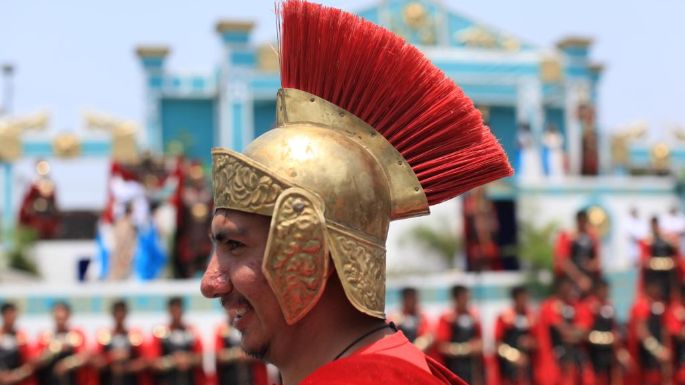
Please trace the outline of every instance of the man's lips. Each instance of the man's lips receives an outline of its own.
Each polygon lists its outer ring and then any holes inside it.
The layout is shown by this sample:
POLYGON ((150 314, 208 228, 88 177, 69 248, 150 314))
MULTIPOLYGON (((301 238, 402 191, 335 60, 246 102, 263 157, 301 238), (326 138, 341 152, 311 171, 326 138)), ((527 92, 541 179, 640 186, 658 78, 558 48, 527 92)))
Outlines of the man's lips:
POLYGON ((246 299, 242 298, 239 298, 234 300, 230 300, 222 299, 222 303, 223 307, 227 310, 232 323, 234 324, 242 319, 252 308, 252 307, 246 299))

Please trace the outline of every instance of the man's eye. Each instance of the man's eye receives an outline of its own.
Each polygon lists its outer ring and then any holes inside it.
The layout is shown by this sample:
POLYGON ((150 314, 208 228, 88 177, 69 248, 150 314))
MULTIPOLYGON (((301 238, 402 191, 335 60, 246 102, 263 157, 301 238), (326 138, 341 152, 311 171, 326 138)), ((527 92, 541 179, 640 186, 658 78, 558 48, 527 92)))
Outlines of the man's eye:
POLYGON ((241 242, 233 240, 227 240, 225 243, 229 250, 235 250, 244 246, 245 245, 241 242))

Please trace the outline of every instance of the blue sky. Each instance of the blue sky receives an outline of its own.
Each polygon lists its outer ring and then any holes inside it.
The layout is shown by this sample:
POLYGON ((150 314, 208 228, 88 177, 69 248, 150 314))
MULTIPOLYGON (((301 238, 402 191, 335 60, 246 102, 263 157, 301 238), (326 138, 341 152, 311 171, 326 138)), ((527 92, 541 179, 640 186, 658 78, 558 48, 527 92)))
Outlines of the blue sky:
MULTIPOLYGON (((81 111, 90 109, 141 122, 143 115, 142 73, 133 51, 136 45, 142 43, 166 43, 173 49, 167 65, 174 71, 210 71, 218 61, 221 47, 213 25, 221 18, 247 19, 256 21, 255 42, 274 40, 275 21, 272 1, 201 0, 197 1, 161 0, 128 0, 106 1, 78 0, 0 0, 0 63, 10 62, 17 66, 13 112, 20 114, 46 109, 51 112, 53 130, 72 130, 81 126, 81 111)), ((595 60, 607 64, 600 91, 600 122, 607 130, 637 120, 646 120, 654 132, 660 132, 671 123, 685 124, 685 28, 685 0, 561 0, 551 1, 529 0, 441 0, 450 8, 538 45, 551 46, 560 38, 569 34, 592 36, 596 42, 590 54, 595 60)), ((376 3, 369 0, 326 0, 320 2, 349 10, 359 9, 376 3)))

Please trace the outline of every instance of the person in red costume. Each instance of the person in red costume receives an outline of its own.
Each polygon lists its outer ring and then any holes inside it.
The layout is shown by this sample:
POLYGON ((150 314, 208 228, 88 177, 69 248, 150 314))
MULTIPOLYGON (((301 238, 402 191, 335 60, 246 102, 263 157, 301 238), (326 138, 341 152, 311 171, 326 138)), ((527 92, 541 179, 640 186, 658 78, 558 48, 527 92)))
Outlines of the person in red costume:
POLYGON ((673 385, 685 385, 685 286, 680 286, 680 296, 679 300, 672 303, 666 313, 665 317, 666 327, 673 352, 673 385))
POLYGON ((441 316, 438 323, 436 340, 437 350, 447 368, 468 383, 474 385, 481 385, 486 383, 483 355, 483 347, 481 323, 477 313, 470 305, 470 292, 466 287, 459 285, 452 288, 451 294, 454 303, 453 308, 441 316))
POLYGON ((619 332, 615 309, 609 298, 609 284, 605 279, 599 279, 593 289, 593 293, 580 303, 581 311, 588 315, 587 322, 583 327, 587 332, 586 348, 595 380, 595 385, 612 385, 622 383, 624 369, 630 368, 630 357, 624 345, 619 332))
POLYGON ((146 376, 147 363, 144 354, 144 336, 140 330, 129 328, 126 324, 126 318, 128 314, 128 307, 125 301, 117 300, 112 304, 111 312, 114 322, 113 328, 99 330, 97 333, 95 353, 92 360, 95 367, 98 371, 99 385, 142 385, 146 383, 146 376))
POLYGON ((562 232, 559 236, 555 247, 554 266, 556 275, 568 277, 577 287, 583 297, 589 294, 595 282, 602 277, 601 262, 599 252, 599 242, 590 225, 586 211, 582 210, 576 214, 576 229, 572 232, 562 232))
POLYGON ((653 281, 647 281, 645 285, 645 295, 638 297, 631 311, 629 323, 629 347, 636 362, 637 376, 637 383, 648 385, 667 385, 671 383, 673 369, 672 364, 672 354, 671 345, 665 324, 665 315, 667 304, 664 300, 661 285, 653 281))
POLYGON ((505 385, 534 385, 533 366, 536 357, 537 345, 534 333, 536 326, 536 318, 529 304, 529 298, 528 291, 522 286, 518 286, 511 289, 512 306, 498 315, 495 324, 495 336, 498 384, 505 385))
POLYGON ((35 349, 34 364, 36 368, 35 376, 38 385, 77 385, 88 384, 92 377, 88 370, 88 364, 90 360, 85 335, 80 329, 72 328, 69 324, 71 313, 71 307, 65 302, 58 302, 53 305, 53 315, 55 326, 53 330, 44 332, 38 338, 35 349))
POLYGON ((274 364, 280 371, 284 385, 345 384, 461 384, 465 383, 415 346, 385 318, 385 246, 390 221, 429 214, 429 207, 474 188, 512 174, 506 155, 470 99, 422 53, 399 36, 353 14, 301 0, 285 0, 278 5, 281 90, 277 94, 276 126, 245 147, 244 153, 222 148, 212 150, 214 205, 211 234, 215 246, 200 287, 204 296, 220 299, 231 315, 232 325, 241 332, 241 347, 249 354, 274 364))
POLYGON ((194 327, 186 323, 183 318, 184 308, 182 297, 171 297, 167 304, 170 320, 168 324, 155 327, 153 331, 153 336, 148 353, 151 357, 151 368, 154 375, 154 383, 162 385, 204 385, 205 376, 202 364, 202 339, 194 327))
POLYGON ((418 295, 418 291, 412 287, 406 287, 401 290, 401 305, 400 309, 388 318, 396 325, 397 329, 403 333, 408 340, 425 352, 429 351, 433 346, 434 339, 428 318, 421 310, 419 306, 418 295))
POLYGON ((247 355, 240 346, 241 335, 237 330, 230 325, 230 315, 228 322, 222 324, 216 329, 215 338, 216 376, 218 385, 267 385, 268 381, 266 366, 263 362, 247 355))
POLYGON ((19 224, 35 230, 39 239, 54 239, 58 232, 60 220, 56 197, 56 188, 54 182, 50 179, 49 174, 50 165, 46 161, 42 160, 36 163, 36 170, 39 178, 33 181, 23 197, 19 212, 19 224))
POLYGON ((683 262, 680 256, 677 238, 662 233, 657 216, 650 219, 650 236, 640 243, 640 262, 642 274, 642 284, 638 287, 646 287, 647 284, 652 282, 660 286, 660 290, 666 302, 670 302, 675 297, 679 294, 679 287, 683 277, 683 262))
POLYGON ((16 328, 17 308, 13 303, 7 302, 0 305, 0 312, 2 316, 2 326, 0 329, 0 385, 28 385, 32 384, 31 374, 33 373, 33 368, 30 362, 30 349, 26 333, 16 328))
POLYGON ((578 307, 577 297, 573 284, 568 278, 562 277, 555 281, 555 294, 543 302, 540 307, 537 332, 539 348, 536 373, 537 382, 542 385, 560 384, 565 385, 591 385, 594 381, 584 349, 584 344, 587 334, 585 326, 589 324, 588 315, 578 307))
POLYGON ((192 162, 184 167, 185 171, 181 176, 179 183, 181 183, 178 194, 177 222, 175 238, 175 246, 173 260, 176 278, 190 278, 195 277, 206 269, 207 259, 211 252, 211 243, 207 235, 207 229, 211 222, 212 197, 202 165, 196 162, 192 162))

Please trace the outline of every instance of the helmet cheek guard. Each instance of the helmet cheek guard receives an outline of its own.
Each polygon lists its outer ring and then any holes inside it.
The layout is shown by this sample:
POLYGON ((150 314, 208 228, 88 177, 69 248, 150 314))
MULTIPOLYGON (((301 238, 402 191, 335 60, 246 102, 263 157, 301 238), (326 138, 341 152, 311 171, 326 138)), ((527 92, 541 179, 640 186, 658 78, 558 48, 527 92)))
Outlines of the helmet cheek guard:
POLYGON ((281 193, 275 204, 270 230, 263 261, 262 270, 278 300, 286 322, 291 325, 303 318, 316 304, 324 291, 330 267, 330 263, 323 201, 318 195, 297 187, 291 187, 281 193))

